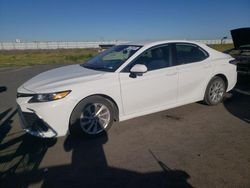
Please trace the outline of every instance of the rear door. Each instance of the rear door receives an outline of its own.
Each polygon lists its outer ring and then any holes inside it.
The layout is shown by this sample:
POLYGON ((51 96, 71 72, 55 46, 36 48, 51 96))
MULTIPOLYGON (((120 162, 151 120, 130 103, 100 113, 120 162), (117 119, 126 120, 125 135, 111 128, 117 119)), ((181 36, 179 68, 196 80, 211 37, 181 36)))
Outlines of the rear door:
POLYGON ((175 51, 177 67, 179 75, 178 94, 178 102, 183 103, 188 103, 203 99, 208 77, 211 73, 212 69, 211 64, 208 60, 209 55, 205 50, 198 46, 194 44, 190 43, 175 43, 175 51))

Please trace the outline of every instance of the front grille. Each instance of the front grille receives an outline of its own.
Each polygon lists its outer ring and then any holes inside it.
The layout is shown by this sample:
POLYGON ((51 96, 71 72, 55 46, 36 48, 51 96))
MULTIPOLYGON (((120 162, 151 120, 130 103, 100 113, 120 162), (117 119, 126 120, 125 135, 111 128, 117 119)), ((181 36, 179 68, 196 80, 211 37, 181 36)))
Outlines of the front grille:
POLYGON ((237 67, 237 71, 250 72, 250 68, 244 67, 237 67))
POLYGON ((47 132, 49 129, 48 128, 45 124, 35 113, 21 112, 24 119, 26 123, 25 128, 26 128, 32 131, 37 132, 47 132))
POLYGON ((239 56, 236 58, 238 62, 237 65, 237 71, 240 72, 244 72, 249 73, 250 71, 250 57, 248 56, 239 56))
POLYGON ((237 71, 248 72, 250 72, 250 63, 238 63, 237 66, 237 71))

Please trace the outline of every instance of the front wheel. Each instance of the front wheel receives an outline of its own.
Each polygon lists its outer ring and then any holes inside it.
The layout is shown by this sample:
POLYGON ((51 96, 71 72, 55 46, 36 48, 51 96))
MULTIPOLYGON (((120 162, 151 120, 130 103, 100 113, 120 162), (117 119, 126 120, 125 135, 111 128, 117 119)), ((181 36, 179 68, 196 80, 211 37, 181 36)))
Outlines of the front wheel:
POLYGON ((204 100, 205 103, 209 105, 216 105, 220 103, 222 101, 226 91, 226 88, 224 80, 221 77, 215 76, 209 83, 206 90, 204 100))
POLYGON ((112 126, 114 119, 113 111, 111 102, 108 100, 102 97, 96 96, 92 96, 94 97, 89 97, 80 102, 75 108, 72 113, 70 120, 70 125, 69 129, 71 134, 78 135, 80 135, 90 137, 95 137, 100 135, 104 133, 112 126))

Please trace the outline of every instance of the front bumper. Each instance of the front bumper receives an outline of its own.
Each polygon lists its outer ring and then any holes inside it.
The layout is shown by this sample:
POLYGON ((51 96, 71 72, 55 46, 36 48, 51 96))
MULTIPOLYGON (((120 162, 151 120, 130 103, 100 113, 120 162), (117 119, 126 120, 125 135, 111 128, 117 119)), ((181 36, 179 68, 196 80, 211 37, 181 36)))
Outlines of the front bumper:
MULTIPOLYGON (((17 97, 16 101, 18 105, 18 111, 21 127, 28 133, 35 136, 47 138, 63 136, 67 134, 68 132, 70 116, 76 103, 75 101, 67 98, 61 99, 56 101, 36 103, 27 103, 32 98, 28 96, 29 97, 17 97)), ((26 92, 23 89, 22 93, 26 92)), ((26 91, 28 94, 28 89, 26 91)))
POLYGON ((41 137, 51 138, 57 136, 57 132, 52 128, 50 126, 34 113, 32 112, 22 112, 20 106, 18 106, 18 111, 20 123, 22 128, 28 133, 34 136, 41 137))

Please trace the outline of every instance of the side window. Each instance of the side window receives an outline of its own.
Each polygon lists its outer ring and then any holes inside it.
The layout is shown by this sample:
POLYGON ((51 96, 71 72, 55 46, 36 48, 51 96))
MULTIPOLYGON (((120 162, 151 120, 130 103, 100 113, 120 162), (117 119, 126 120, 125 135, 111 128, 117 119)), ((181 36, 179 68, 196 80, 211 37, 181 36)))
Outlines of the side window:
POLYGON ((136 60, 131 63, 125 68, 123 72, 129 72, 132 67, 136 64, 144 64, 148 69, 148 71, 150 71, 168 67, 170 66, 170 46, 168 45, 164 45, 164 46, 153 48, 147 50, 140 55, 136 60))
POLYGON ((203 60, 207 58, 208 56, 207 51, 206 53, 203 49, 196 45, 188 44, 176 44, 176 48, 177 62, 179 64, 185 64, 202 61, 203 60))

